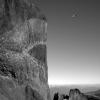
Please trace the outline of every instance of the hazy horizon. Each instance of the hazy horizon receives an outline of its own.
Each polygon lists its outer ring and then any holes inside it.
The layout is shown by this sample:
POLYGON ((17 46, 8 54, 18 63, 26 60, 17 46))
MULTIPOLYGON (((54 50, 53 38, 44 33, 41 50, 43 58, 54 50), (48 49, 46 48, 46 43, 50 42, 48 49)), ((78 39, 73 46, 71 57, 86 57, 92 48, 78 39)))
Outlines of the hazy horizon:
POLYGON ((100 73, 100 25, 100 0, 48 0, 41 0, 40 3, 40 7, 47 17, 48 21, 48 41, 47 48, 48 68, 48 80, 50 85, 54 85, 54 84, 58 85, 73 84, 100 84, 100 77, 99 79, 100 73))

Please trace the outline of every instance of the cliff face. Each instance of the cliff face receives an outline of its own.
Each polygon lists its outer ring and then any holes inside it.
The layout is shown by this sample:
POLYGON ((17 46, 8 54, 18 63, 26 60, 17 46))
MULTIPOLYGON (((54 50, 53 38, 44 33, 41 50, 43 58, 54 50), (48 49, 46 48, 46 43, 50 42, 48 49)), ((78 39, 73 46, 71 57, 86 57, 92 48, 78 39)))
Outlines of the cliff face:
POLYGON ((47 33, 46 28, 47 30, 47 22, 45 16, 40 12, 39 8, 34 5, 34 0, 0 0, 0 100, 50 100, 50 96, 48 82, 48 76, 47 57, 46 52, 47 33))

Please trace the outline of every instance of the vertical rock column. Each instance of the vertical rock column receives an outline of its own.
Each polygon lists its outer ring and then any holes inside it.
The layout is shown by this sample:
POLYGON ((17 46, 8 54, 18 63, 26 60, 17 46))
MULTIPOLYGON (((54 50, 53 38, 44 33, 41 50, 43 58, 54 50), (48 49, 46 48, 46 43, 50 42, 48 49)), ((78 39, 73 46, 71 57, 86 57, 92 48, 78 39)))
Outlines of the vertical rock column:
POLYGON ((48 76, 47 57, 47 50, 46 46, 47 38, 47 22, 45 17, 40 11, 38 7, 34 5, 34 0, 0 0, 0 100, 50 100, 50 93, 48 83, 48 76))

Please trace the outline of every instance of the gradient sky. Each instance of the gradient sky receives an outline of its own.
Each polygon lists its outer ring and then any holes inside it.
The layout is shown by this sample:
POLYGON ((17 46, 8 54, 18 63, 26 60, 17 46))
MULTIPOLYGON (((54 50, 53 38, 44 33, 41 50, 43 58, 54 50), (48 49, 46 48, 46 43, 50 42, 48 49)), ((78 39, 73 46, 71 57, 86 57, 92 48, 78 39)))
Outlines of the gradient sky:
POLYGON ((48 21, 48 46, 47 44, 48 49, 47 53, 48 63, 48 74, 49 84, 52 85, 56 85, 75 84, 99 84, 100 82, 100 0, 40 0, 40 7, 47 17, 48 21))

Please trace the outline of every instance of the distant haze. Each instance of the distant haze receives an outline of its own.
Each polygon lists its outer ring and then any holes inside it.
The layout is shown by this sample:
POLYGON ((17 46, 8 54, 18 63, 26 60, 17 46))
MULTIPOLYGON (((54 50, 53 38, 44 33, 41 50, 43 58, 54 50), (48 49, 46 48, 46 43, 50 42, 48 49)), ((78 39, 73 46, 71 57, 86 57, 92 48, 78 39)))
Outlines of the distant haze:
POLYGON ((48 21, 48 49, 47 53, 48 63, 48 76, 49 84, 51 85, 78 84, 100 84, 100 0, 41 0, 40 3, 40 7, 47 17, 48 21))

